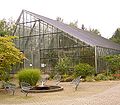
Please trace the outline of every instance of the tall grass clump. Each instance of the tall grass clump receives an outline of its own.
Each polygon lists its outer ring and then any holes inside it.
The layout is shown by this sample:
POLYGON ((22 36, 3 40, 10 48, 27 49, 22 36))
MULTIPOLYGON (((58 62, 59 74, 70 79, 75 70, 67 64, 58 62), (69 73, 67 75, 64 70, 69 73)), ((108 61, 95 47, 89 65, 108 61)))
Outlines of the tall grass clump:
POLYGON ((41 73, 39 69, 27 68, 23 69, 22 70, 18 72, 17 76, 19 80, 19 84, 21 82, 25 82, 30 84, 31 86, 35 86, 38 81, 41 77, 41 73))

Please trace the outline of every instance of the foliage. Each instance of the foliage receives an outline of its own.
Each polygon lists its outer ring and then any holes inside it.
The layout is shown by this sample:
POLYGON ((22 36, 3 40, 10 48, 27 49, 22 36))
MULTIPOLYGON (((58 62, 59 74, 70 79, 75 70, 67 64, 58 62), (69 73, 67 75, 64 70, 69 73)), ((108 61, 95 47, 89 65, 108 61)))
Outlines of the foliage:
POLYGON ((70 59, 67 57, 63 57, 65 58, 60 58, 59 61, 58 60, 56 67, 55 65, 55 70, 61 74, 61 75, 68 74, 68 71, 70 67, 70 59))
POLYGON ((61 81, 65 82, 69 82, 73 80, 74 78, 74 76, 73 75, 69 75, 65 74, 62 76, 62 80, 61 81))
POLYGON ((74 72, 75 77, 81 76, 85 77, 88 76, 96 74, 95 73, 95 69, 93 67, 86 63, 80 63, 74 67, 75 71, 74 72))
POLYGON ((96 81, 104 80, 108 80, 107 76, 104 74, 98 74, 95 78, 96 81))
POLYGON ((85 26, 84 25, 83 23, 81 27, 82 30, 86 30, 85 26))
POLYGON ((0 37, 0 71, 6 72, 4 74, 8 75, 13 66, 14 65, 18 63, 22 63, 21 60, 25 58, 23 54, 21 53, 19 49, 15 48, 15 44, 13 42, 14 37, 12 36, 8 36, 10 37, 6 36, 4 37, 0 37))
POLYGON ((111 40, 119 44, 120 44, 120 28, 117 28, 117 29, 113 35, 110 39, 111 40))
POLYGON ((109 80, 115 80, 116 78, 112 75, 108 75, 107 78, 109 80))
POLYGON ((50 63, 52 67, 55 67, 56 63, 57 63, 58 59, 54 59, 58 57, 57 52, 53 51, 55 50, 50 50, 47 55, 49 60, 49 64, 50 63))
POLYGON ((104 59, 107 63, 108 68, 111 73, 114 73, 118 71, 119 69, 120 71, 120 54, 116 55, 109 55, 104 57, 104 59))
POLYGON ((85 79, 85 81, 90 82, 96 81, 100 81, 103 80, 101 81, 112 80, 119 79, 119 77, 114 77, 113 74, 110 74, 106 75, 106 73, 99 73, 101 74, 97 74, 96 76, 87 76, 85 79))
POLYGON ((90 29, 89 31, 97 35, 100 35, 101 37, 101 35, 98 29, 90 29))
POLYGON ((0 36, 11 35, 14 29, 15 29, 15 25, 13 20, 9 19, 8 23, 5 19, 1 20, 0 21, 0 36))
POLYGON ((63 23, 63 19, 61 17, 57 17, 56 20, 63 23))
POLYGON ((94 79, 94 76, 88 76, 85 78, 85 81, 90 82, 96 81, 94 79))
POLYGON ((2 80, 7 81, 9 78, 10 77, 6 74, 8 73, 2 70, 0 70, 0 80, 2 80))
POLYGON ((74 28, 77 28, 78 26, 78 21, 74 21, 76 22, 70 22, 69 25, 70 26, 74 28))
POLYGON ((35 86, 39 79, 40 79, 41 73, 39 69, 25 68, 27 69, 24 69, 18 72, 18 74, 19 84, 21 82, 25 82, 30 84, 31 86, 35 86))
POLYGON ((120 79, 120 74, 112 74, 113 79, 120 79))

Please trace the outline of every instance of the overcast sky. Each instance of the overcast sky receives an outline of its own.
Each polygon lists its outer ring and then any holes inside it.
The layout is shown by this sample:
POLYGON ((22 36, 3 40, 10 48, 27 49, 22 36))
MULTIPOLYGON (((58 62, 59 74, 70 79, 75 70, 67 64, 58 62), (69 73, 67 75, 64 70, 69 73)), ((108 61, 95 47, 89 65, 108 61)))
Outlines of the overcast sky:
POLYGON ((73 22, 77 20, 78 20, 78 25, 80 28, 82 23, 83 24, 88 28, 95 28, 99 30, 102 35, 102 36, 107 38, 111 37, 117 28, 120 27, 120 0, 0 0, 0 19, 4 19, 3 18, 7 19, 11 17, 15 20, 17 19, 22 9, 25 9, 32 12, 54 19, 56 19, 56 17, 60 17, 64 19, 64 22, 68 23, 72 21, 73 22))

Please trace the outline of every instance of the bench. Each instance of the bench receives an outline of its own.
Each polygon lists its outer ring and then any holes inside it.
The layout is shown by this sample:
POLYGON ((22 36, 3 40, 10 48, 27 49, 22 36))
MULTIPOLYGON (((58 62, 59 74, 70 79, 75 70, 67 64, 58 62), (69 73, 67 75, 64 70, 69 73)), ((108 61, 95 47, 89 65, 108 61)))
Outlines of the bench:
POLYGON ((57 74, 53 77, 54 82, 55 80, 55 85, 58 85, 59 84, 61 79, 61 75, 57 74))
POLYGON ((75 85, 75 89, 76 91, 80 83, 81 77, 81 76, 78 77, 72 80, 71 84, 74 84, 75 85))
POLYGON ((13 93, 14 96, 16 85, 15 84, 8 82, 4 82, 3 80, 3 86, 6 91, 12 91, 13 93))
POLYGON ((26 95, 27 96, 29 92, 29 91, 32 87, 29 83, 23 82, 20 83, 21 91, 22 93, 23 91, 26 95))

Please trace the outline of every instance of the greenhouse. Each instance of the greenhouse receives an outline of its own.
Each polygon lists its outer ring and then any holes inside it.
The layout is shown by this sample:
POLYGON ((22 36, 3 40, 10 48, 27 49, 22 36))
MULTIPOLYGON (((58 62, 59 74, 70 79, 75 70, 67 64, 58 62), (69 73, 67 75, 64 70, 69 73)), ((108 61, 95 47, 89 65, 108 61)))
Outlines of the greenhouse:
POLYGON ((73 27, 70 26, 64 23, 54 20, 48 18, 28 11, 23 9, 16 23, 16 28, 14 32, 14 36, 18 36, 19 37, 15 39, 15 43, 17 47, 18 48, 24 53, 27 59, 24 60, 24 64, 22 64, 23 67, 27 67, 31 66, 35 68, 42 68, 48 71, 52 70, 56 64, 59 58, 65 57, 69 57, 72 60, 71 67, 79 63, 87 63, 95 67, 96 71, 97 72, 101 72, 105 70, 106 65, 102 57, 106 55, 112 54, 116 54, 120 53, 120 45, 119 45, 91 32, 73 27))

